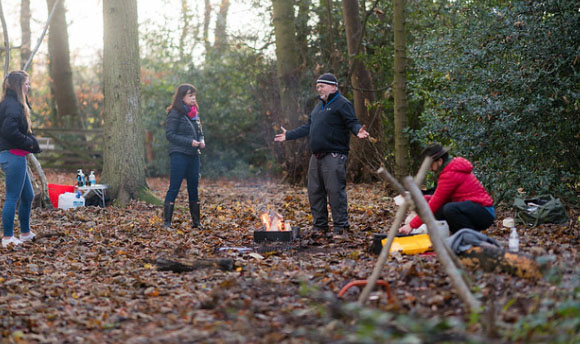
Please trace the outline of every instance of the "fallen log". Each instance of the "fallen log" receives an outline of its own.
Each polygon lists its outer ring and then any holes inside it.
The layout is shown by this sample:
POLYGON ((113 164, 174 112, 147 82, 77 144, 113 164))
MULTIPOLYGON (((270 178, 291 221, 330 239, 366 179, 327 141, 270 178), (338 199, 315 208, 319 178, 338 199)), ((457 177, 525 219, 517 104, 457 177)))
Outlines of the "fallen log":
POLYGON ((185 264, 180 262, 167 259, 163 258, 159 258, 148 262, 156 265, 159 271, 170 271, 178 273, 187 272, 203 269, 213 268, 222 270, 223 271, 231 271, 234 267, 234 263, 233 259, 226 258, 208 259, 197 260, 190 264, 185 264))
POLYGON ((508 252, 503 249, 483 242, 482 245, 472 247, 458 256, 461 264, 472 269, 481 269, 487 272, 496 272, 501 271, 516 276, 529 279, 540 279, 542 275, 539 264, 535 261, 533 257, 523 253, 516 253, 508 252))

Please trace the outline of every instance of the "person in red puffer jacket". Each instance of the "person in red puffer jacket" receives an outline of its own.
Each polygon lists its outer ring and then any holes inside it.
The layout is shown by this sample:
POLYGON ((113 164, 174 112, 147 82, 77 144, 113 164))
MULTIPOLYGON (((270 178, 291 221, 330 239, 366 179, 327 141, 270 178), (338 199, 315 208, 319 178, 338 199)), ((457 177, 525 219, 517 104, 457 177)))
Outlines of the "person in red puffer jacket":
MULTIPOLYGON (((433 195, 428 197, 428 204, 436 219, 447 221, 451 233, 466 228, 482 231, 492 225, 495 219, 495 210, 493 204, 493 200, 473 172, 473 166, 471 162, 461 157, 449 158, 448 149, 438 144, 431 144, 423 150, 422 157, 429 156, 433 159, 431 170, 439 174, 437 180, 437 186, 433 195)), ((399 233, 408 234, 423 223, 419 216, 415 216, 410 223, 399 228, 399 233)))

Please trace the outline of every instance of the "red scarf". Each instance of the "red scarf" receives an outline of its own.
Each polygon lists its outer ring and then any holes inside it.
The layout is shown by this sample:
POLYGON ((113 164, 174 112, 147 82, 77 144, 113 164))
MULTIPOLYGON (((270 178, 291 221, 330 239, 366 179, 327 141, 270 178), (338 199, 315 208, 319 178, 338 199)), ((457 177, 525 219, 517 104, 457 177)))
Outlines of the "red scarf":
POLYGON ((198 110, 196 105, 195 105, 191 107, 191 109, 188 114, 187 114, 190 119, 194 119, 196 118, 198 114, 198 110))

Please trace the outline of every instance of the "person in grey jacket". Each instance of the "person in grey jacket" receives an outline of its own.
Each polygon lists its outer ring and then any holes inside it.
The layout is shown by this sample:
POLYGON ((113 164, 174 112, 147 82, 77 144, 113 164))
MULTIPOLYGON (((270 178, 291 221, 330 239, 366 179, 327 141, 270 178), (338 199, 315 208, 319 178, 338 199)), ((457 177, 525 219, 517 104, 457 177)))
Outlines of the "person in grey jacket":
POLYGON ((348 219, 346 185, 346 169, 350 138, 350 132, 360 139, 365 139, 370 135, 356 117, 352 103, 339 93, 337 77, 330 73, 325 73, 316 80, 316 88, 321 101, 314 108, 305 124, 293 130, 288 131, 282 127, 282 133, 276 135, 273 141, 280 142, 297 139, 308 136, 312 155, 310 159, 308 174, 308 193, 313 221, 313 230, 326 233, 329 229, 328 220, 327 199, 330 204, 334 226, 333 233, 339 235, 350 228, 348 219))
POLYGON ((189 207, 193 222, 193 228, 201 228, 200 215, 200 206, 198 190, 200 171, 200 150, 205 148, 204 136, 198 112, 199 108, 196 99, 196 88, 190 84, 182 84, 177 87, 171 105, 167 108, 166 131, 166 137, 169 142, 170 166, 170 185, 165 197, 164 206, 164 223, 166 227, 170 227, 174 210, 175 201, 184 178, 186 179, 189 202, 189 207))

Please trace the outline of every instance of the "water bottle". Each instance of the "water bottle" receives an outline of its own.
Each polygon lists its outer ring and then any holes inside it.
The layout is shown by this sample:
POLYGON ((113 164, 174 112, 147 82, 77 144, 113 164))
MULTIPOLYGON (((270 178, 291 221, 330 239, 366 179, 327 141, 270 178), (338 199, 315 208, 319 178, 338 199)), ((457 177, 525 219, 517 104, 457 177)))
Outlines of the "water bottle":
POLYGON ((81 187, 85 186, 85 177, 83 171, 82 173, 82 169, 79 169, 77 172, 77 178, 76 176, 77 182, 77 186, 81 187))
POLYGON ((94 171, 90 171, 89 180, 89 184, 90 186, 94 186, 96 183, 96 178, 94 174, 94 171))
POLYGON ((517 253, 519 250, 519 239, 517 231, 515 227, 511 227, 511 230, 509 238, 508 247, 508 251, 510 252, 517 253))

